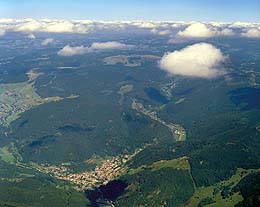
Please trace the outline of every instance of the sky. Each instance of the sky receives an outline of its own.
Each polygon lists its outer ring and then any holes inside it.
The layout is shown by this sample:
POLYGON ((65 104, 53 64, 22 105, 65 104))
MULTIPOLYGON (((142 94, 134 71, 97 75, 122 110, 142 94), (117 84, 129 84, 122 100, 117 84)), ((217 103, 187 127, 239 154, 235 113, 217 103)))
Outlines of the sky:
POLYGON ((0 18, 14 18, 18 19, 25 18, 44 19, 42 18, 59 19, 80 19, 103 20, 149 20, 172 21, 222 21, 226 22, 239 21, 260 22, 260 0, 0 0, 0 18))

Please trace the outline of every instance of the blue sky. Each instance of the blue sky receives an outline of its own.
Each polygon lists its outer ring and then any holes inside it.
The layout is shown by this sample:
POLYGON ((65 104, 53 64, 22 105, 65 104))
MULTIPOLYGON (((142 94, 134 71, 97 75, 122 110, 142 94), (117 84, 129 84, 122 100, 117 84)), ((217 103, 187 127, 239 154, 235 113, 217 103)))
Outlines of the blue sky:
POLYGON ((34 18, 38 19, 45 18, 68 19, 85 19, 108 20, 181 20, 188 21, 192 20, 199 21, 243 21, 260 22, 260 0, 41 0, 0 0, 0 18, 34 18))

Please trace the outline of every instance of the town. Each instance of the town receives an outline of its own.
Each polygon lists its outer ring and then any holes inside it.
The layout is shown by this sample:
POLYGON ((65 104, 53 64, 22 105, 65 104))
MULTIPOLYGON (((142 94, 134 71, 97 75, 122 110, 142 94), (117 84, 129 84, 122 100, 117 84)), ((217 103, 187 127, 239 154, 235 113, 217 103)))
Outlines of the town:
POLYGON ((96 166, 94 170, 90 171, 86 171, 79 173, 70 173, 68 166, 70 164, 66 163, 65 163, 60 166, 51 165, 47 166, 41 166, 45 168, 45 172, 50 174, 58 179, 59 179, 71 182, 71 183, 75 184, 75 189, 80 191, 91 188, 95 186, 97 186, 105 184, 119 176, 127 170, 126 163, 127 162, 135 155, 123 154, 112 158, 113 159, 108 159, 103 161, 103 162, 100 166, 96 166))

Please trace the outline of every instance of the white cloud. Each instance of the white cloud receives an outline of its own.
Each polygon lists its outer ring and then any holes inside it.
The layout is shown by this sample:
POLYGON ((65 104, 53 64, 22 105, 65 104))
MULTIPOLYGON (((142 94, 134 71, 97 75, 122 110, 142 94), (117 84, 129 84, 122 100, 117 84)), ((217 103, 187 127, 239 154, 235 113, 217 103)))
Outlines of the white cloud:
POLYGON ((88 47, 80 46, 72 47, 69 45, 67 45, 59 51, 58 52, 57 54, 60 56, 67 56, 82 55, 88 52, 88 47))
POLYGON ((153 29, 150 31, 154 34, 161 35, 167 35, 171 34, 171 31, 169 30, 159 30, 154 28, 155 29, 153 29))
MULTIPOLYGON (((180 38, 189 39, 205 39, 214 37, 219 36, 231 36, 235 35, 235 34, 232 29, 228 28, 222 28, 224 29, 218 28, 217 28, 211 24, 207 24, 199 22, 195 22, 197 23, 193 23, 183 30, 184 31, 179 31, 176 36, 179 40, 180 38)), ((214 23, 214 25, 223 26, 223 24, 220 24, 214 23)))
POLYGON ((6 18, 1 18, 0 21, 1 24, 9 24, 14 22, 15 20, 14 19, 6 18))
POLYGON ((211 25, 215 27, 225 27, 229 25, 230 25, 230 23, 224 22, 210 22, 210 26, 211 25))
POLYGON ((13 29, 14 31, 25 32, 32 32, 40 30, 42 25, 41 24, 41 23, 35 20, 31 20, 27 21, 24 21, 26 22, 18 23, 16 26, 15 24, 13 29))
POLYGON ((0 36, 4 36, 5 34, 5 30, 1 29, 0 30, 0 36))
MULTIPOLYGON (((68 20, 46 19, 39 20, 31 19, 0 19, 0 32, 5 33, 2 31, 11 32, 20 32, 28 34, 33 33, 37 34, 38 32, 55 33, 64 33, 87 34, 90 32, 95 31, 111 30, 115 31, 124 30, 129 31, 131 30, 135 32, 138 31, 150 31, 156 34, 161 35, 177 34, 176 37, 184 39, 188 41, 192 39, 202 39, 209 38, 217 36, 230 36, 235 35, 234 30, 237 34, 246 33, 247 30, 260 27, 260 23, 238 22, 233 23, 217 22, 194 22, 172 21, 107 21, 85 20, 68 20)), ((246 34, 242 35, 246 37, 246 34)))
POLYGON ((158 25, 154 22, 133 22, 132 25, 137 26, 135 27, 149 29, 156 28, 158 25))
POLYGON ((172 23, 171 27, 174 28, 178 28, 184 26, 186 26, 188 23, 187 22, 179 21, 177 22, 172 23))
POLYGON ((168 72, 169 74, 186 76, 190 77, 213 78, 225 74, 224 69, 223 71, 222 65, 226 58, 219 49, 210 44, 204 43, 199 43, 187 47, 178 51, 178 50, 171 53, 166 53, 160 61, 160 68, 168 72))
POLYGON ((218 35, 223 36, 231 36, 235 35, 234 31, 232 29, 226 28, 218 32, 218 35))
POLYGON ((55 40, 52 38, 48 38, 44 40, 43 40, 41 44, 41 45, 45 46, 53 42, 55 40))
POLYGON ((181 37, 188 38, 208 38, 212 37, 216 35, 216 31, 210 28, 205 24, 204 23, 196 22, 187 27, 185 30, 181 31, 180 31, 176 34, 181 37))
POLYGON ((230 28, 245 28, 256 27, 254 26, 258 25, 258 23, 244 22, 235 22, 229 25, 230 28))
POLYGON ((48 24, 45 27, 44 26, 42 30, 46 32, 63 33, 68 33, 66 32, 70 33, 74 31, 73 30, 74 24, 68 21, 63 21, 61 22, 52 22, 48 24))
MULTIPOLYGON (((57 20, 50 20, 46 19, 42 20, 26 19, 22 20, 14 20, 12 23, 10 20, 7 22, 10 22, 8 26, 9 26, 8 29, 19 32, 39 32, 58 33, 78 33, 82 34, 87 33, 91 30, 87 24, 73 21, 57 20)), ((2 20, 2 22, 6 22, 8 20, 2 20)), ((0 23, 1 25, 1 21, 0 19, 0 23)))
POLYGON ((256 28, 252 28, 247 31, 241 34, 242 36, 250 38, 260 38, 260 30, 256 28))
POLYGON ((186 43, 189 41, 187 39, 181 38, 177 36, 178 37, 173 37, 168 40, 168 43, 173 44, 177 44, 186 43))
POLYGON ((57 54, 61 56, 67 56, 82 55, 90 52, 106 50, 121 49, 125 49, 132 48, 133 46, 114 41, 111 41, 107 42, 94 42, 90 47, 80 46, 72 47, 69 45, 67 45, 59 51, 58 52, 57 54))
POLYGON ((36 38, 34 34, 29 34, 26 36, 30 39, 35 39, 36 38))
POLYGON ((132 47, 131 45, 127 45, 119 42, 114 41, 110 41, 108 42, 95 42, 91 45, 90 49, 97 50, 104 50, 119 49, 126 49, 132 47))

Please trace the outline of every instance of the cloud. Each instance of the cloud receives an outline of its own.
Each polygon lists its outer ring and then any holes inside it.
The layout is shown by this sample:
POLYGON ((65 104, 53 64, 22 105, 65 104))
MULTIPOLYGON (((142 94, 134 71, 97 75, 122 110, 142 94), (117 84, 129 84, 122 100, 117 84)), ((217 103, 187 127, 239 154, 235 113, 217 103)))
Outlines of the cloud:
POLYGON ((24 22, 23 22, 13 26, 13 30, 15 31, 24 32, 31 32, 38 31, 40 30, 42 25, 41 24, 41 23, 35 20, 29 20, 24 22))
POLYGON ((154 22, 151 21, 147 22, 136 22, 130 23, 133 25, 139 28, 143 28, 148 29, 156 28, 158 25, 154 22))
POLYGON ((180 31, 176 34, 181 37, 188 38, 208 38, 212 37, 216 35, 216 31, 210 28, 205 24, 204 23, 196 22, 187 27, 185 30, 181 31, 180 31))
POLYGON ((114 41, 111 41, 107 42, 94 42, 90 47, 80 46, 72 47, 69 45, 67 45, 59 51, 58 52, 57 54, 60 56, 67 56, 82 55, 90 52, 106 50, 121 49, 126 49, 134 47, 132 46, 134 45, 129 45, 114 41))
POLYGON ((193 23, 187 27, 182 31, 179 31, 176 36, 176 38, 177 40, 170 40, 170 42, 176 42, 181 39, 205 39, 214 37, 219 36, 231 36, 235 35, 235 34, 232 29, 228 28, 216 28, 220 26, 222 27, 225 24, 221 23, 217 24, 218 23, 208 24, 203 23, 199 22, 195 22, 197 23, 193 23), (216 27, 212 25, 217 25, 217 27, 216 27))
POLYGON ((260 38, 260 30, 256 28, 251 28, 253 29, 250 29, 247 31, 241 34, 241 36, 251 38, 260 38))
POLYGON ((60 56, 67 56, 82 55, 88 52, 88 47, 80 46, 72 47, 69 45, 67 45, 59 51, 58 52, 57 54, 60 56))
POLYGON ((155 29, 153 29, 150 31, 154 34, 161 35, 167 35, 171 34, 171 30, 159 30, 154 28, 155 29))
POLYGON ((74 24, 68 21, 63 21, 61 22, 52 22, 48 24, 44 27, 43 28, 42 30, 46 32, 63 33, 69 33, 73 32, 74 26, 74 24))
POLYGON ((48 38, 44 40, 43 40, 41 44, 41 45, 45 46, 53 42, 55 40, 52 38, 48 38))
POLYGON ((125 27, 128 23, 120 21, 106 21, 84 20, 67 20, 45 19, 37 20, 33 19, 0 19, 0 26, 9 31, 29 33, 34 32, 58 33, 69 33, 82 34, 86 34, 95 30, 120 30, 125 29, 125 27))
MULTIPOLYGON (((89 26, 85 23, 77 22, 73 21, 59 20, 50 20, 46 19, 42 20, 26 19, 22 20, 14 20, 12 23, 9 19, 9 26, 8 28, 13 31, 20 32, 37 32, 58 33, 75 33, 84 34, 89 32, 90 30, 89 26)), ((1 24, 1 19, 0 22, 1 24)))
POLYGON ((29 34, 26 36, 30 39, 35 39, 36 38, 34 34, 29 34))
POLYGON ((223 36, 231 36, 235 35, 234 31, 232 29, 226 28, 218 32, 218 35, 223 36))
POLYGON ((229 25, 230 28, 251 28, 256 26, 260 24, 258 23, 244 22, 235 22, 229 25))
POLYGON ((172 28, 180 28, 180 27, 188 25, 189 23, 182 21, 176 21, 178 22, 173 22, 171 25, 172 28))
POLYGON ((193 22, 183 30, 177 32, 175 36, 172 36, 168 42, 169 43, 178 44, 188 42, 191 40, 199 40, 211 38, 221 36, 232 36, 236 35, 234 31, 232 29, 228 28, 227 27, 228 24, 213 22, 215 23, 207 23, 207 24, 199 22, 193 22))
POLYGON ((168 41, 168 43, 173 44, 179 44, 186 43, 189 41, 187 39, 176 37, 172 37, 174 38, 170 38, 168 41))
POLYGON ((179 75, 191 77, 212 78, 225 74, 224 70, 223 70, 222 66, 226 58, 219 49, 210 44, 204 43, 199 43, 187 47, 178 51, 177 50, 171 53, 166 53, 161 59, 159 64, 161 69, 162 69, 173 75, 179 75))
POLYGON ((164 35, 177 34, 174 39, 179 38, 186 39, 186 41, 193 39, 201 39, 210 38, 218 36, 230 36, 243 33, 248 30, 254 28, 260 28, 260 23, 238 22, 231 23, 223 22, 194 22, 172 21, 107 21, 85 20, 68 20, 46 19, 37 20, 35 19, 0 19, 0 30, 8 32, 20 32, 28 34, 33 33, 62 33, 85 34, 95 31, 104 31, 108 30, 113 31, 122 31, 143 32, 145 31, 154 33, 160 35, 164 35), (236 34, 233 34, 235 30, 236 34))
POLYGON ((97 50, 104 50, 119 49, 126 49, 132 47, 131 45, 128 45, 114 41, 111 41, 107 42, 95 42, 91 45, 90 49, 97 50))
POLYGON ((5 34, 5 30, 1 29, 0 30, 0 36, 4 36, 5 34))
POLYGON ((0 23, 7 24, 13 23, 15 20, 14 19, 6 18, 1 18, 0 21, 0 23))

